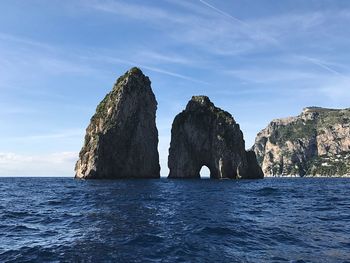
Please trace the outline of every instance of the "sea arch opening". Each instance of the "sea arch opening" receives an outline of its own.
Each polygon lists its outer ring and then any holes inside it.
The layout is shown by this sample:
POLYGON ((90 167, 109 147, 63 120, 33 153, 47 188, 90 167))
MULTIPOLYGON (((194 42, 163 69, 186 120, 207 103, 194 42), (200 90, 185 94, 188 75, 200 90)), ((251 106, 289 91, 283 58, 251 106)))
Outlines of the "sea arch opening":
POLYGON ((200 175, 200 179, 210 179, 210 177, 211 173, 209 168, 205 165, 203 165, 200 170, 199 175, 200 175))

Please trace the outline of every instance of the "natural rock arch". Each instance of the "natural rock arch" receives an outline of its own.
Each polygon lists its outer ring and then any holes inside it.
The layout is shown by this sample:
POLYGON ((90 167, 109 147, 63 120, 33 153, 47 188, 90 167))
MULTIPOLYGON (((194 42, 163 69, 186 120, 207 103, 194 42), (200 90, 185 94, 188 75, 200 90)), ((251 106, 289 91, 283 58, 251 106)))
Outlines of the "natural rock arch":
POLYGON ((194 96, 187 105, 185 110, 176 116, 172 126, 171 139, 171 143, 169 151, 168 164, 170 172, 168 178, 200 178, 200 170, 203 166, 207 166, 210 171, 210 177, 215 179, 226 178, 236 179, 241 178, 263 178, 263 173, 257 163, 254 152, 245 152, 245 145, 242 133, 239 126, 230 114, 218 108, 205 96, 194 96))
POLYGON ((205 165, 203 165, 200 170, 200 177, 201 179, 205 179, 210 178, 210 169, 205 165))

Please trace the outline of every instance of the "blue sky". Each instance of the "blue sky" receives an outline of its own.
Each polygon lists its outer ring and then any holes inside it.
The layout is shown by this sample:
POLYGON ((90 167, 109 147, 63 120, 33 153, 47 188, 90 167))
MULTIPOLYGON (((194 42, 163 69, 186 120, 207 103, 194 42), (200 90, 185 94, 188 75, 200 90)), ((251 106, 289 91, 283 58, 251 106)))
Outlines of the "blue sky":
POLYGON ((172 120, 185 106, 192 95, 207 94, 216 105, 230 112, 241 126, 244 133, 247 148, 252 146, 256 133, 267 125, 272 119, 299 114, 304 106, 317 106, 343 108, 350 107, 349 49, 350 41, 350 2, 341 0, 287 0, 283 1, 267 0, 205 0, 150 0, 146 1, 126 0, 49 0, 1 0, 0 5, 1 14, 0 19, 0 175, 73 176, 75 162, 83 142, 84 133, 97 104, 112 87, 116 79, 132 66, 139 66, 150 79, 158 101, 157 122, 160 138, 159 149, 163 176, 167 175, 167 158, 172 120))

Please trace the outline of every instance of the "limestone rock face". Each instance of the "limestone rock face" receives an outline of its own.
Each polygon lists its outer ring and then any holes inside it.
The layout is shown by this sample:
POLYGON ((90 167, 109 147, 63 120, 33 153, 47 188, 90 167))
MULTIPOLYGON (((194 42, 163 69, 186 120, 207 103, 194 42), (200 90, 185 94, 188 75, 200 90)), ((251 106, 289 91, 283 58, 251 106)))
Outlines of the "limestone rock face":
POLYGON ((194 96, 187 105, 185 110, 176 116, 172 125, 171 138, 171 143, 169 151, 168 164, 170 171, 169 178, 200 178, 200 171, 203 165, 209 168, 211 178, 230 178, 234 179, 243 178, 263 178, 263 174, 256 160, 254 152, 245 152, 245 144, 242 133, 239 126, 230 114, 218 108, 205 96, 194 96))
POLYGON ((156 100, 151 88, 151 81, 137 68, 133 68, 120 77, 117 81, 112 90, 101 102, 97 108, 86 131, 85 141, 79 155, 79 159, 76 165, 76 178, 93 179, 138 178, 160 178, 159 156, 157 148, 158 142, 158 133, 155 122, 157 105, 156 100))
POLYGON ((350 109, 339 110, 314 107, 304 108, 304 110, 299 116, 282 119, 273 120, 268 126, 257 135, 253 148, 257 156, 257 158, 266 176, 343 176, 350 175, 350 109))

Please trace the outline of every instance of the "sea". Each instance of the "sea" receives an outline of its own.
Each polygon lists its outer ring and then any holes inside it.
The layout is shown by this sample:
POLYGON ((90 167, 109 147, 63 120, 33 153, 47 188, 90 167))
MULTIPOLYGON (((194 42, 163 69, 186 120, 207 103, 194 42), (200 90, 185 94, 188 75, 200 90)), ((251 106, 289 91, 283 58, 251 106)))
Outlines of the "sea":
POLYGON ((275 178, 259 180, 171 180, 167 179, 131 180, 77 180, 70 178, 41 178, 0 178, 0 262, 350 262, 350 179, 332 178, 275 178))

